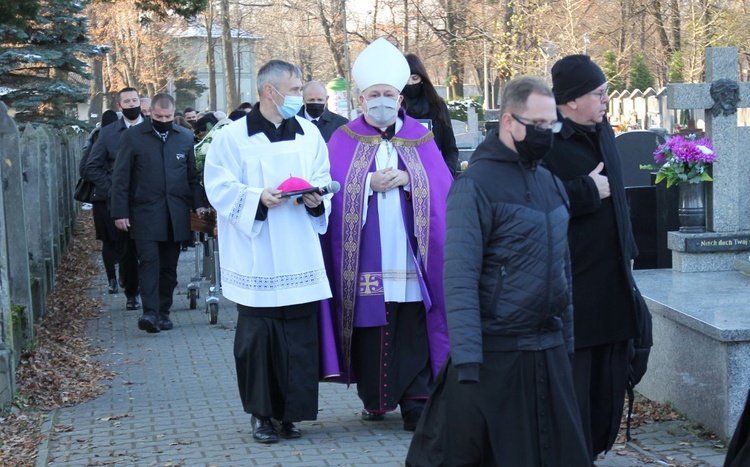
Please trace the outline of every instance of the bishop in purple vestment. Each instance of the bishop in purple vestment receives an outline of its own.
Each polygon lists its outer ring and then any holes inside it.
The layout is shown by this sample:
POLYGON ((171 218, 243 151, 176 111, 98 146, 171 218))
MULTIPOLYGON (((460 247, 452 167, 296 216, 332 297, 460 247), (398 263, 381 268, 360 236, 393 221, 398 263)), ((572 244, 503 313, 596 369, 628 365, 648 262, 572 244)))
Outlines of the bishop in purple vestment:
POLYGON ((400 408, 405 430, 413 430, 431 391, 434 379, 447 357, 449 349, 442 282, 445 227, 445 204, 452 179, 430 132, 417 121, 400 112, 400 92, 409 77, 409 68, 402 54, 383 38, 368 46, 354 64, 353 74, 361 91, 359 98, 364 114, 336 131, 328 143, 332 179, 341 183, 342 191, 333 197, 329 228, 323 242, 333 295, 328 308, 337 346, 339 380, 347 383, 356 382, 358 393, 364 404, 362 419, 370 421, 381 420, 384 413, 400 408))

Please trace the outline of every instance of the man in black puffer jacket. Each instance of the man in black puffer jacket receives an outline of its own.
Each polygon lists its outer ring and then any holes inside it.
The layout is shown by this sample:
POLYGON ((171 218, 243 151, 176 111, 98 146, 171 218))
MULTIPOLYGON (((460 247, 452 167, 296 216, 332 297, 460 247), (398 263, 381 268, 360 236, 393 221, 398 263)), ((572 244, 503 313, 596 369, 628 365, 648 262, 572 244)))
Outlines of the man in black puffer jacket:
POLYGON ((581 466, 590 465, 577 408, 569 359, 574 351, 571 273, 567 242, 568 200, 561 182, 538 164, 552 146, 553 134, 560 130, 552 93, 542 79, 525 77, 509 82, 504 92, 500 132, 491 132, 475 152, 468 170, 453 184, 448 198, 444 279, 451 354, 421 418, 407 458, 407 465, 446 465, 581 466))

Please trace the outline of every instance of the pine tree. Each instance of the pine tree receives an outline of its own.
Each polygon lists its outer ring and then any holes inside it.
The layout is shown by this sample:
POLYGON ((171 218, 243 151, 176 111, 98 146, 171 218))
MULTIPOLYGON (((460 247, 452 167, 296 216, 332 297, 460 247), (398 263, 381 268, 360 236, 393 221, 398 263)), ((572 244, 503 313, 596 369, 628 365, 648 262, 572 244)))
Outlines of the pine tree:
MULTIPOLYGON (((138 9, 145 12, 152 12, 162 17, 168 16, 170 13, 185 18, 190 18, 195 16, 205 10, 208 4, 208 0, 136 0, 135 4, 138 9)), ((104 3, 112 0, 98 0, 104 3)))
POLYGON ((0 98, 16 112, 16 120, 23 122, 47 122, 59 126, 80 122, 73 117, 72 106, 87 99, 87 80, 89 76, 84 58, 99 55, 104 51, 88 43, 87 20, 81 13, 84 7, 81 3, 73 0, 38 0, 37 14, 30 20, 7 25, 1 37, 0 74, 3 78, 4 93, 0 98))
POLYGON ((683 52, 677 51, 670 58, 668 69, 668 82, 673 83, 681 83, 685 82, 684 73, 684 61, 682 53, 683 52))
POLYGON ((603 56, 603 64, 602 68, 608 81, 610 87, 610 91, 621 91, 625 89, 625 83, 619 72, 616 53, 612 51, 607 51, 603 56))
POLYGON ((0 43, 5 42, 5 37, 14 36, 21 33, 20 29, 27 25, 29 21, 35 18, 38 12, 39 6, 37 0, 11 0, 3 3, 2 8, 0 8, 0 43))
POLYGON ((648 68, 643 54, 641 52, 635 56, 631 66, 630 79, 630 85, 631 89, 638 89, 644 91, 648 88, 654 86, 655 80, 648 68))

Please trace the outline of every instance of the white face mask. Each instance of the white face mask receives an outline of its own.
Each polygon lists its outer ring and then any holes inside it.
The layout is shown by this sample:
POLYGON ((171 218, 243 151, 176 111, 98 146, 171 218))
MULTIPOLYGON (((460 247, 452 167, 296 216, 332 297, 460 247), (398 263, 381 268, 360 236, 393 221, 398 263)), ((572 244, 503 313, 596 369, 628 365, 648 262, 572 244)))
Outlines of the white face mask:
POLYGON ((381 96, 366 101, 367 105, 367 115, 374 126, 386 126, 391 124, 394 122, 398 112, 398 100, 389 97, 381 96))

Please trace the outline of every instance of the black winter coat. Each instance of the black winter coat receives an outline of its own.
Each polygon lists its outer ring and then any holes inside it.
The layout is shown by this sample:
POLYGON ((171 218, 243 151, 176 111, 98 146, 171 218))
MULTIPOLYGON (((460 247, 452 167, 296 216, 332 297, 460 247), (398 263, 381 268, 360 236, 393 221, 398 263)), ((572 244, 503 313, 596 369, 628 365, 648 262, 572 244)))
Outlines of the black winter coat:
POLYGON ((446 104, 441 102, 442 106, 439 109, 429 105, 425 98, 418 98, 414 100, 405 101, 406 105, 406 114, 416 119, 431 120, 434 139, 451 173, 454 175, 457 169, 459 154, 452 126, 450 113, 446 104), (441 112, 444 119, 438 118, 441 112))
POLYGON ((86 162, 83 168, 82 178, 94 184, 95 188, 92 196, 94 201, 107 201, 111 187, 112 173, 119 145, 120 138, 127 128, 122 117, 115 122, 100 129, 99 134, 91 149, 86 162))
POLYGON ((164 143, 148 120, 125 131, 117 154, 112 177, 112 188, 110 214, 113 219, 130 218, 130 237, 135 240, 170 241, 181 241, 191 239, 190 209, 202 207, 201 187, 197 178, 193 148, 193 134, 189 130, 174 124, 164 143))
POLYGON ((448 197, 444 273, 446 304, 452 358, 461 378, 462 367, 472 373, 474 369, 464 366, 482 363, 482 351, 543 350, 565 343, 568 353, 573 353, 573 314, 569 255, 566 237, 569 214, 567 199, 561 183, 545 168, 521 161, 518 155, 501 142, 496 131, 491 131, 475 151, 468 169, 454 182, 448 197))
POLYGON ((87 163, 93 146, 97 140, 100 132, 101 127, 95 127, 89 135, 84 146, 82 150, 82 157, 79 163, 79 177, 84 178, 85 168, 87 163))
POLYGON ((634 284, 630 263, 637 255, 625 194, 621 164, 614 140, 614 133, 606 120, 594 127, 583 127, 558 114, 559 120, 563 122, 562 131, 556 135, 552 149, 542 163, 563 182, 570 201, 571 215, 568 234, 573 276, 573 298, 575 314, 575 340, 577 349, 624 341, 635 337, 635 321, 634 284), (600 162, 604 162, 603 174, 608 177, 611 196, 601 201, 594 181, 588 175, 600 162))
MULTIPOLYGON (((344 117, 335 113, 331 112, 326 108, 321 116, 319 117, 317 126, 326 143, 329 141, 334 131, 340 127, 347 124, 348 120, 344 117)), ((303 106, 298 115, 305 117, 305 110, 303 106)))

